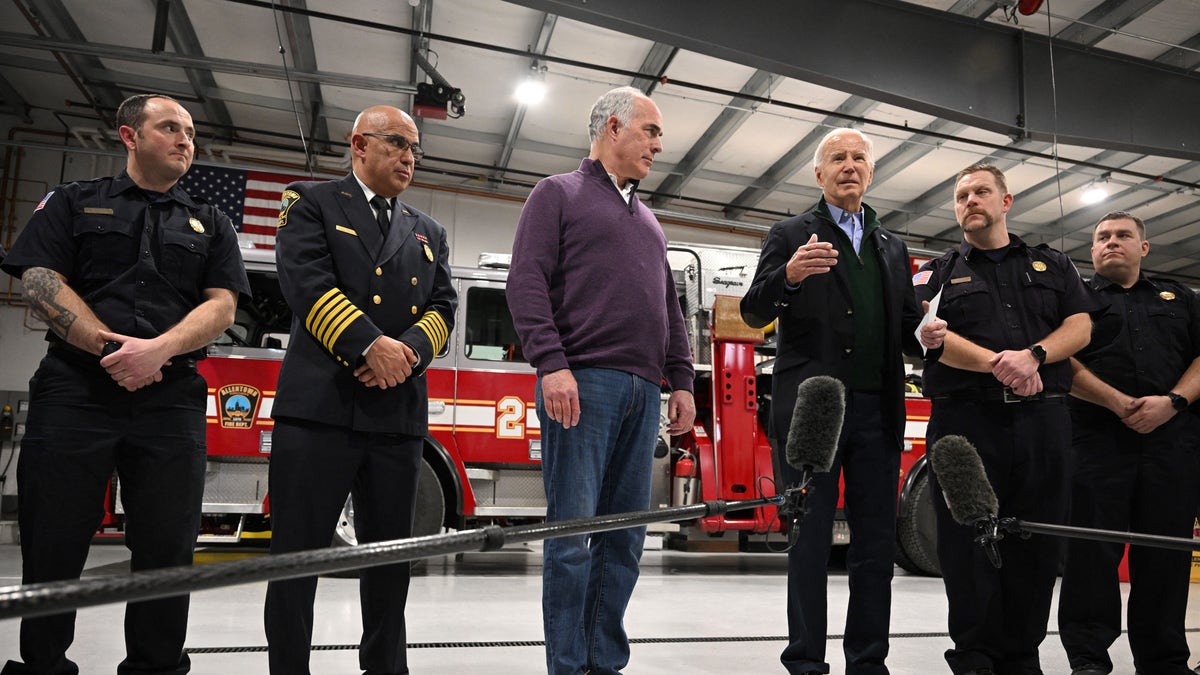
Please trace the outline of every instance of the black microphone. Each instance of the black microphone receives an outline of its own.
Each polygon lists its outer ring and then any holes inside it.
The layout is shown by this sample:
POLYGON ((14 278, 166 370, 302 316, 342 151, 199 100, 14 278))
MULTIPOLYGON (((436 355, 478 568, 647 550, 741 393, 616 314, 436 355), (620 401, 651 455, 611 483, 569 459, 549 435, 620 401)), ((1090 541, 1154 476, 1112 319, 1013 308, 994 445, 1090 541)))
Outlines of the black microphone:
POLYGON ((998 528, 998 499, 987 477, 981 460, 975 447, 961 435, 948 435, 939 439, 928 452, 933 470, 940 485, 952 518, 960 524, 975 528, 977 535, 975 540, 984 550, 994 567, 1000 568, 1002 563, 996 542, 1003 537, 998 528))
POLYGON ((808 514, 806 499, 813 474, 828 472, 832 466, 837 448, 845 410, 845 388, 838 379, 827 376, 816 376, 804 380, 798 387, 796 400, 785 446, 786 463, 802 473, 801 481, 785 490, 783 503, 779 508, 780 515, 798 525, 808 514))
POLYGON ((845 409, 845 388, 839 379, 827 376, 816 376, 804 380, 797 389, 797 396, 785 447, 787 461, 792 467, 803 471, 828 472, 832 466, 840 435, 845 409))

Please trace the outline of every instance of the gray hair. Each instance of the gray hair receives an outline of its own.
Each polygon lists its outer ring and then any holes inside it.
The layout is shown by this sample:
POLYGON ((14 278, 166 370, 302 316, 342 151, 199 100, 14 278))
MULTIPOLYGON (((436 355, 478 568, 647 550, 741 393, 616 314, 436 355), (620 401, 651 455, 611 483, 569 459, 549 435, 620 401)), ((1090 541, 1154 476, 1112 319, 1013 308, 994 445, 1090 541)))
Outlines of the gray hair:
POLYGON ((593 143, 603 135, 605 126, 609 118, 615 116, 623 126, 629 126, 633 117, 634 101, 638 98, 645 98, 645 94, 639 89, 629 86, 623 86, 611 90, 602 95, 595 103, 591 110, 589 124, 589 141, 593 143))
POLYGON ((852 133, 858 135, 864 142, 866 146, 867 157, 869 166, 873 170, 875 163, 873 148, 873 141, 861 131, 850 127, 834 128, 822 138, 814 152, 813 163, 814 167, 820 167, 825 148, 832 139, 837 136, 848 133, 852 133))

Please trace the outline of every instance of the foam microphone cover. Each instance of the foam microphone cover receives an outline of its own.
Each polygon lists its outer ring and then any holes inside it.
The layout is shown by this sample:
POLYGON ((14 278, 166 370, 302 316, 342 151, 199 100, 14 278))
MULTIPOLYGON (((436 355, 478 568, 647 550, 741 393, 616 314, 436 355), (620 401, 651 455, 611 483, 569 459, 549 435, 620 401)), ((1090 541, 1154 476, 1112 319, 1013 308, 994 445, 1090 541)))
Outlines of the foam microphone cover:
POLYGON ((827 376, 815 376, 802 381, 797 390, 797 396, 785 447, 787 463, 800 471, 806 467, 816 472, 828 472, 833 464, 845 412, 845 388, 838 379, 827 376))
POLYGON ((970 526, 981 520, 996 516, 998 512, 998 499, 988 479, 978 452, 967 439, 959 435, 948 435, 936 441, 929 453, 933 470, 947 502, 951 515, 956 522, 970 526))

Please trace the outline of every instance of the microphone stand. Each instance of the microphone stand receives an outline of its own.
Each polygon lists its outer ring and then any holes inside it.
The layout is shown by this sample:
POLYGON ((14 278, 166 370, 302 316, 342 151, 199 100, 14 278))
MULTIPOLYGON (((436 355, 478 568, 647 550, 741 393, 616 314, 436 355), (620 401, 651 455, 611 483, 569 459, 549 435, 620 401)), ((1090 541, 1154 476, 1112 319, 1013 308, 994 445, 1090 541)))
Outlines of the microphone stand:
POLYGON ((1026 538, 1031 534, 1039 534, 1145 546, 1179 550, 1200 551, 1200 540, 1123 531, 1119 531, 1022 521, 1011 517, 999 519, 998 525, 1001 532, 997 538, 1003 538, 1003 533, 1017 534, 1026 538))
POLYGON ((788 549, 794 545, 798 536, 799 525, 805 520, 810 512, 807 502, 811 484, 814 477, 812 468, 807 465, 801 467, 802 477, 799 483, 787 488, 782 494, 776 497, 780 500, 777 506, 779 518, 790 521, 788 549))

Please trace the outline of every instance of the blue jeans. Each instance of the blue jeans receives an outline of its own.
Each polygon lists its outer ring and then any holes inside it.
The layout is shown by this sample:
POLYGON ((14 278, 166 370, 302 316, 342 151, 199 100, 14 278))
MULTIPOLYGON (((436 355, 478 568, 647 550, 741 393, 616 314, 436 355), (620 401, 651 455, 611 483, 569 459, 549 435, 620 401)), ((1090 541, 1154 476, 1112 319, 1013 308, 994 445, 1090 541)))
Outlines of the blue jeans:
MULTIPOLYGON (((622 371, 594 368, 573 370, 578 387, 581 412, 579 424, 566 430, 546 413, 539 380, 536 397, 538 415, 542 422, 542 458, 548 522, 648 509, 650 498, 651 472, 660 414, 660 385, 622 371)), ((606 532, 549 539, 544 544, 543 614, 548 672, 553 675, 608 674, 617 673, 629 661, 629 646, 622 619, 637 580, 646 529, 642 526, 606 532)))

